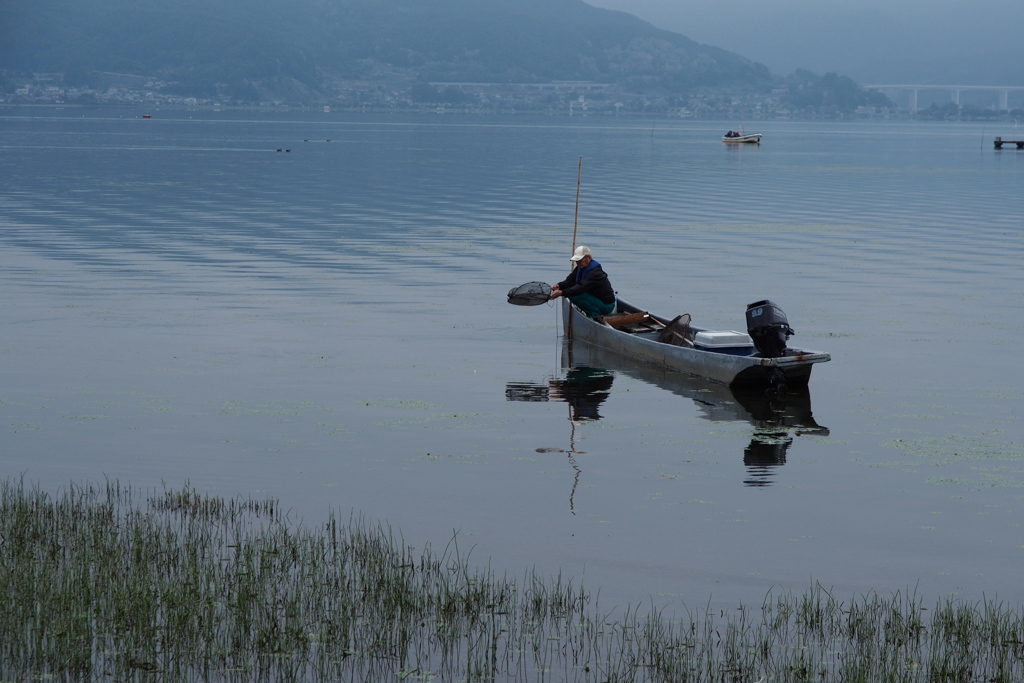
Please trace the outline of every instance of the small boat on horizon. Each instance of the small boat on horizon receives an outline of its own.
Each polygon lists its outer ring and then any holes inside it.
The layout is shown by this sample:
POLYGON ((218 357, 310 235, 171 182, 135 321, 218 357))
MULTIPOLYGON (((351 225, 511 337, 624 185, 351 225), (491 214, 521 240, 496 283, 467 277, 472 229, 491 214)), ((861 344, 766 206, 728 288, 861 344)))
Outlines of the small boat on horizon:
POLYGON ((141 118, 148 119, 152 118, 152 115, 148 113, 144 113, 141 118))
POLYGON ((735 131, 728 131, 722 138, 722 142, 736 144, 736 143, 759 144, 762 134, 758 133, 749 134, 745 134, 735 131))

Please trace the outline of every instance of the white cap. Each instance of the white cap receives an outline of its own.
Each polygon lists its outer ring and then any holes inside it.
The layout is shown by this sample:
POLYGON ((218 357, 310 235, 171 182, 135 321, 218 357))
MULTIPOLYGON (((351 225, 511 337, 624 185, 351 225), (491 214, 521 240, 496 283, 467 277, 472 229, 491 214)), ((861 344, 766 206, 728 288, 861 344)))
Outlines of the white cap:
POLYGON ((570 260, 573 262, 578 262, 587 256, 591 256, 591 251, 588 247, 580 245, 576 248, 573 255, 570 260))

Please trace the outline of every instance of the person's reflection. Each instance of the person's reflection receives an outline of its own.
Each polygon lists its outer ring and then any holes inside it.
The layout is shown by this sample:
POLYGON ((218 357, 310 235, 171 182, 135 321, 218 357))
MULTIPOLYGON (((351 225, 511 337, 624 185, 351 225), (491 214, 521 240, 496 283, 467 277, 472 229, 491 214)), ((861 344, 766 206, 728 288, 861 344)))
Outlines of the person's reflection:
POLYGON ((570 419, 577 422, 600 420, 599 406, 608 398, 614 379, 614 374, 606 370, 586 367, 576 367, 568 370, 564 378, 551 378, 546 385, 531 383, 510 383, 506 385, 506 398, 511 401, 563 401, 569 404, 571 409, 570 419))
POLYGON ((573 421, 588 421, 601 419, 598 408, 608 398, 614 378, 613 374, 605 370, 584 367, 570 368, 564 379, 553 379, 549 381, 552 399, 566 401, 571 407, 573 421))

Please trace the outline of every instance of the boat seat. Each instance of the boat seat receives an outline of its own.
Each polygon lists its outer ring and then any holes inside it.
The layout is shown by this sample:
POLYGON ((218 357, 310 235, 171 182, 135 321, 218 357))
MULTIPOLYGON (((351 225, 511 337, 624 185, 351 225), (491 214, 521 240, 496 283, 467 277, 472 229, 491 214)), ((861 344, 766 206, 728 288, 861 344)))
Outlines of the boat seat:
POLYGON ((635 312, 637 313, 610 315, 603 317, 606 324, 614 328, 619 328, 640 323, 646 322, 651 320, 649 312, 635 312))

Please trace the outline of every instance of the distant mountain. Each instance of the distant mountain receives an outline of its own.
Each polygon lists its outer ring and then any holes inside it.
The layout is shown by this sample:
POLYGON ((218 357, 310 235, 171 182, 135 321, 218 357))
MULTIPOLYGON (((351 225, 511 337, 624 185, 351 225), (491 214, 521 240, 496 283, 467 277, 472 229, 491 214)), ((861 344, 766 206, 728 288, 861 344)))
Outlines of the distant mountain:
POLYGON ((774 84, 768 68, 731 52, 701 44, 621 12, 596 8, 578 0, 0 0, 0 69, 13 73, 64 72, 66 81, 86 83, 108 72, 158 79, 179 92, 193 96, 224 95, 251 101, 273 94, 289 100, 310 100, 327 95, 338 79, 516 83, 584 80, 614 84, 631 93, 681 94, 704 87, 765 92, 774 84))
POLYGON ((596 6, 627 11, 662 28, 679 32, 706 43, 717 45, 768 65, 775 73, 788 74, 798 69, 841 72, 863 83, 893 83, 987 85, 1024 85, 1024 44, 1016 30, 1024 21, 1024 2, 1016 0, 897 2, 890 0, 858 0, 854 2, 826 2, 806 0, 672 0, 586 0, 596 6))

